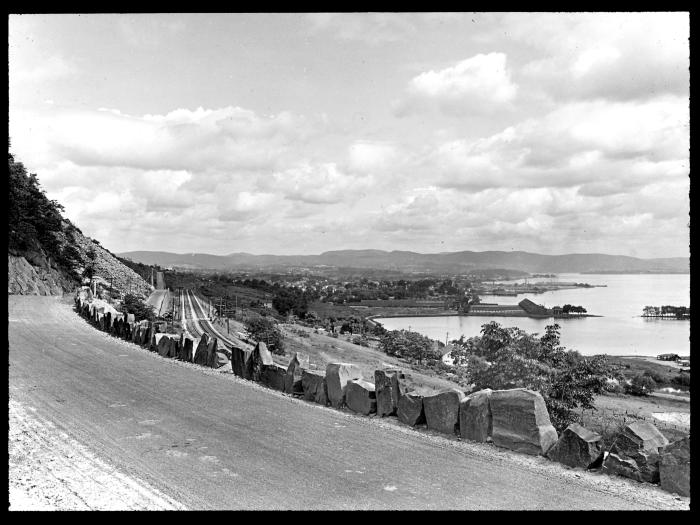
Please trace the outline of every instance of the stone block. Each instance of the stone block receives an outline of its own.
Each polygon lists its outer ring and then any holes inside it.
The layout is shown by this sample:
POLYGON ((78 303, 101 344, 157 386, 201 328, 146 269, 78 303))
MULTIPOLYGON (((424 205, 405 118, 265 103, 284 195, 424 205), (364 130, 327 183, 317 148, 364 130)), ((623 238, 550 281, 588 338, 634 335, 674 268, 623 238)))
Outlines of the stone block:
POLYGON ((590 468, 598 463, 603 453, 603 450, 601 441, 602 437, 598 434, 585 428, 575 423, 568 426, 564 431, 557 442, 547 451, 547 456, 554 461, 573 467, 590 468))
POLYGON ((328 399, 326 389, 326 382, 325 375, 319 372, 308 370, 302 370, 302 379, 303 399, 317 403, 318 403, 324 406, 328 405, 328 399))
POLYGON ((663 490, 683 496, 690 497, 690 435, 666 446, 661 452, 659 464, 660 474, 660 485, 663 490))
POLYGON ((284 390, 286 375, 287 377, 287 367, 274 363, 270 365, 263 365, 262 368, 261 378, 260 382, 265 385, 275 390, 282 391, 284 390))
POLYGON ((375 370, 375 383, 377 406, 377 415, 381 417, 392 415, 396 415, 400 397, 406 390, 404 382, 405 377, 402 371, 397 369, 384 369, 380 370, 375 370))
POLYGON ((638 421, 625 426, 621 432, 616 437, 608 455, 603 464, 603 470, 609 472, 640 481, 655 483, 660 482, 659 466, 660 452, 669 442, 652 423, 644 421, 638 421))
POLYGON ((491 389, 485 389, 480 391, 472 393, 463 400, 460 405, 460 434, 463 439, 480 442, 486 442, 491 440, 492 432, 492 416, 490 406, 491 389))
POLYGON ((287 369, 287 374, 285 379, 284 392, 292 394, 303 394, 302 377, 303 369, 308 368, 310 360, 308 354, 298 352, 294 352, 287 369))
POLYGON ((368 415, 372 413, 376 413, 377 406, 375 385, 361 379, 352 380, 347 383, 346 394, 346 404, 349 409, 357 413, 364 415, 368 415))
POLYGON ((433 395, 423 397, 423 404, 427 426, 430 429, 447 434, 459 434, 459 414, 460 404, 465 397, 465 393, 455 388, 451 388, 440 391, 433 395))
POLYGON ((492 440, 498 446, 533 455, 546 454, 549 449, 558 439, 557 433, 551 423, 544 400, 538 392, 522 389, 496 390, 492 392, 490 399, 490 405, 492 416, 492 440))
POLYGON ((397 411, 397 416, 400 422, 413 426, 424 423, 426 422, 423 404, 423 396, 414 392, 409 392, 400 396, 397 411))
POLYGON ((231 360, 232 362, 232 369, 234 374, 245 379, 252 379, 252 350, 237 347, 233 347, 231 360))
POLYGON ((329 363, 326 368, 326 381, 327 393, 330 404, 335 408, 339 408, 343 406, 345 402, 345 395, 347 383, 352 380, 358 379, 362 379, 362 374, 360 370, 356 365, 347 363, 329 363))

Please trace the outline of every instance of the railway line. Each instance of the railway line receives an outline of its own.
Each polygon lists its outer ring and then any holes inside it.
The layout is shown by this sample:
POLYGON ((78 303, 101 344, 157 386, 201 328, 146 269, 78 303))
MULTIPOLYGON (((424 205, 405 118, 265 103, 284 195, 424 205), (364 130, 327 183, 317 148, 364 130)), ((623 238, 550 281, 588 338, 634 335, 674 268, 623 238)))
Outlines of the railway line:
POLYGON ((201 337, 203 333, 207 333, 211 337, 218 339, 219 343, 228 348, 235 346, 240 347, 249 347, 249 344, 229 334, 225 334, 218 330, 208 318, 206 313, 208 309, 204 302, 190 289, 183 289, 180 294, 181 314, 181 321, 184 329, 195 337, 201 337))

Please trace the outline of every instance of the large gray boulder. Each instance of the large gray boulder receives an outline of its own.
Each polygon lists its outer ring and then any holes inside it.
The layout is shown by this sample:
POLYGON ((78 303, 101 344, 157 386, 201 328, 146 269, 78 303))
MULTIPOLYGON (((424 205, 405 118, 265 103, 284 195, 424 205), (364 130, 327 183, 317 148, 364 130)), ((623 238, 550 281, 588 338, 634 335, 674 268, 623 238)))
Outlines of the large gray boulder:
POLYGON ((327 393, 330 404, 335 408, 339 408, 344 405, 345 401, 346 386, 349 381, 357 379, 362 379, 362 374, 360 370, 356 365, 347 363, 329 363, 326 368, 326 381, 327 393))
POLYGON ((660 485, 663 490, 683 496, 690 497, 690 435, 666 446, 661 452, 659 464, 660 478, 660 485))
POLYGON ((375 385, 361 379, 348 381, 346 391, 346 404, 349 409, 360 414, 367 415, 376 412, 377 405, 375 389, 375 385))
POLYGON ((328 405, 328 398, 326 388, 326 380, 325 375, 320 372, 313 371, 304 369, 302 372, 302 380, 303 398, 308 401, 318 403, 324 406, 328 405))
POLYGON ((397 409, 397 416, 400 421, 411 426, 425 423, 426 419, 423 404, 423 396, 415 392, 408 392, 400 396, 397 409))
POLYGON ((220 368, 229 364, 231 360, 232 354, 231 350, 230 350, 222 344, 218 344, 218 339, 217 341, 217 345, 211 355, 213 360, 211 366, 215 368, 220 368))
POLYGON ((302 377, 303 370, 309 367, 310 360, 308 354, 297 352, 295 352, 291 359, 287 369, 284 388, 284 393, 297 394, 303 394, 302 377))
POLYGON ((263 365, 262 368, 260 382, 265 385, 275 390, 282 391, 284 390, 286 376, 287 374, 287 367, 274 363, 270 365, 263 365))
POLYGON ((208 351, 210 344, 210 338, 207 333, 203 333, 199 341, 194 354, 193 361, 196 364, 204 366, 208 366, 210 360, 208 351))
POLYGON ((174 334, 169 334, 159 333, 155 335, 156 343, 156 348, 159 355, 163 357, 175 357, 177 349, 177 344, 178 336, 174 334))
POLYGON ((233 373, 236 375, 245 379, 252 379, 252 350, 237 347, 233 347, 231 360, 233 373))
POLYGON ((624 427, 621 433, 617 435, 605 460, 603 466, 604 471, 640 481, 658 483, 660 479, 659 466, 660 452, 669 442, 652 423, 644 421, 637 421, 624 427))
POLYGON ((480 442, 485 442, 491 440, 492 432, 492 416, 490 406, 491 389, 485 389, 469 395, 461 402, 459 412, 459 422, 460 434, 463 439, 480 442))
POLYGON ((405 393, 406 388, 403 382, 405 376, 401 370, 397 369, 383 369, 381 370, 375 370, 375 386, 377 405, 377 415, 381 417, 392 415, 396 415, 398 407, 399 400, 402 394, 405 393))
POLYGON ((427 426, 430 429, 447 434, 452 434, 459 433, 459 411, 461 402, 465 399, 465 393, 455 388, 448 388, 423 398, 423 404, 427 426))
POLYGON ((263 367, 274 364, 271 353, 264 342, 258 342, 253 351, 251 359, 252 363, 252 379, 257 382, 261 380, 263 369, 263 367))
POLYGON ((590 468, 598 463, 603 454, 602 440, 602 436, 594 432, 589 430, 578 424, 575 423, 568 426, 564 431, 557 442, 551 447, 547 453, 547 457, 554 461, 573 467, 590 468))
POLYGON ((538 392, 525 389, 512 389, 510 390, 496 390, 492 392, 490 399, 493 426, 492 433, 492 438, 495 445, 516 451, 536 455, 544 455, 558 439, 557 433, 551 423, 544 400, 538 392))
POLYGON ((192 362, 193 358, 194 350, 195 346, 195 342, 193 338, 183 333, 180 341, 178 358, 183 361, 192 362))
POLYGON ((147 347, 147 348, 151 349, 151 346, 154 334, 157 333, 157 329, 154 323, 149 321, 146 325, 146 329, 143 338, 143 343, 142 341, 143 346, 147 347))

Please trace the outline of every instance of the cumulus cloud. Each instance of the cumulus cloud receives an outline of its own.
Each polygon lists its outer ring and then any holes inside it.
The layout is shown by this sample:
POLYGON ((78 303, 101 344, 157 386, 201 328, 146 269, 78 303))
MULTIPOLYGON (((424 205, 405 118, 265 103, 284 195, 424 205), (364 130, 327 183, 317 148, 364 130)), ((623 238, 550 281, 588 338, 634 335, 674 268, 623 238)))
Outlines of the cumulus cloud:
POLYGON ((348 162, 350 169, 362 173, 371 173, 389 169, 396 160, 397 154, 396 150, 392 145, 382 143, 358 141, 352 144, 349 148, 349 158, 348 162))
POLYGON ((665 93, 688 96, 689 90, 689 14, 680 12, 655 12, 651 13, 568 13, 506 14, 496 21, 489 35, 482 35, 486 42, 499 42, 504 32, 516 41, 535 51, 517 74, 524 88, 543 91, 558 100, 605 98, 611 100, 628 100, 655 97, 665 93))
POLYGON ((506 66, 506 55, 502 53, 477 54, 452 66, 438 71, 431 70, 420 74, 411 79, 408 85, 406 98, 396 103, 395 112, 399 115, 408 114, 422 107, 436 106, 445 113, 485 112, 507 105, 515 99, 519 87, 511 79, 511 75, 506 66))
MULTIPOLYGON (((305 119, 286 112, 264 117, 242 107, 229 107, 217 109, 178 109, 163 115, 134 116, 104 108, 98 111, 67 111, 57 110, 36 115, 29 119, 18 118, 19 121, 31 121, 34 128, 43 128, 48 146, 55 151, 55 155, 84 166, 121 166, 145 169, 198 170, 214 169, 223 170, 249 170, 256 171, 275 168, 281 157, 296 143, 304 141, 311 129, 310 123, 305 119)), ((15 132, 21 134, 31 130, 16 128, 15 132)))
MULTIPOLYGON (((603 101, 579 102, 565 105, 539 118, 529 119, 489 137, 475 140, 455 140, 440 145, 422 161, 424 169, 433 175, 435 184, 447 187, 474 189, 502 186, 516 187, 549 186, 570 186, 599 182, 609 176, 618 177, 634 176, 645 182, 650 177, 685 176, 680 165, 688 156, 689 141, 687 100, 677 97, 662 97, 651 101, 611 103, 603 101)), ((626 179, 628 183, 634 183, 634 179, 626 179)))
POLYGON ((275 172, 270 179, 264 178, 260 180, 261 187, 280 192, 288 199, 314 204, 329 204, 338 203, 350 198, 354 198, 369 187, 373 180, 371 176, 357 176, 347 174, 341 171, 335 163, 312 164, 305 162, 283 171, 275 172))

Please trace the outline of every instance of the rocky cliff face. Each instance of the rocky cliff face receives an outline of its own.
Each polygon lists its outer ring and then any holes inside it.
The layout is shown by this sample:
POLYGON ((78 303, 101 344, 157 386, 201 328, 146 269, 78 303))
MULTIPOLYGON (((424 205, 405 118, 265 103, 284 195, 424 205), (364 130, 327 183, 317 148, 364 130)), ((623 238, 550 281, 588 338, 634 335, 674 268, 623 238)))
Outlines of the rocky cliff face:
POLYGON ((66 281, 60 273, 50 267, 46 268, 39 266, 32 266, 25 257, 19 256, 15 256, 8 254, 8 294, 27 295, 60 295, 72 289, 71 284, 66 281))
POLYGON ((95 252, 94 275, 98 283, 97 288, 105 290, 111 286, 114 292, 121 295, 131 293, 141 297, 147 297, 153 288, 130 268, 124 265, 108 251, 91 238, 85 236, 69 222, 65 220, 61 244, 69 243, 77 250, 78 258, 72 274, 59 270, 38 244, 22 253, 8 253, 8 294, 31 295, 59 295, 73 291, 82 284, 79 278, 89 261, 87 254, 91 250, 95 252))
POLYGON ((96 256, 95 261, 95 276, 99 278, 97 282, 102 282, 107 286, 111 285, 114 290, 122 294, 127 293, 131 293, 145 298, 151 293, 152 287, 139 275, 130 268, 121 263, 116 257, 92 239, 75 231, 74 235, 76 247, 82 253, 86 253, 91 247, 95 252, 96 256))

